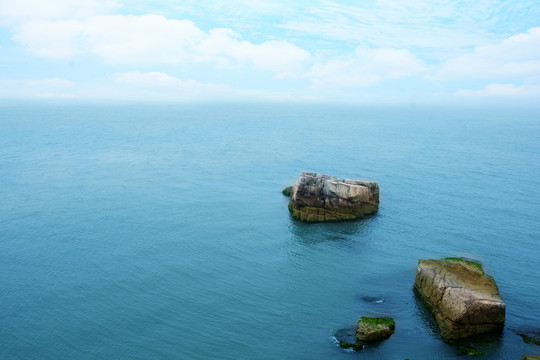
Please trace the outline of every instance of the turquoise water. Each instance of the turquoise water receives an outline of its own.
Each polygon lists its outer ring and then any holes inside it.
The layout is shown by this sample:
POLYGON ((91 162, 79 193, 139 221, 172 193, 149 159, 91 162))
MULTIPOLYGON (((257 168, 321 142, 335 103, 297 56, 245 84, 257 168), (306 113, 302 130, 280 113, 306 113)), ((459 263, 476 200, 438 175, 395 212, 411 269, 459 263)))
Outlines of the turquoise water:
POLYGON ((488 359, 517 359, 525 353, 540 355, 540 347, 524 343, 514 331, 539 330, 540 238, 540 111, 523 109, 421 108, 369 108, 340 106, 209 104, 188 105, 4 103, 0 108, 0 359, 461 359, 455 347, 444 344, 412 292, 417 260, 459 255, 478 260, 497 281, 507 308, 507 324, 503 335, 474 344, 489 352, 488 359), (294 183, 303 170, 380 182, 381 206, 377 216, 361 221, 333 224, 303 224, 291 219, 281 189, 294 183), (362 315, 394 317, 397 331, 389 340, 354 354, 335 346, 334 332, 355 324, 362 315))

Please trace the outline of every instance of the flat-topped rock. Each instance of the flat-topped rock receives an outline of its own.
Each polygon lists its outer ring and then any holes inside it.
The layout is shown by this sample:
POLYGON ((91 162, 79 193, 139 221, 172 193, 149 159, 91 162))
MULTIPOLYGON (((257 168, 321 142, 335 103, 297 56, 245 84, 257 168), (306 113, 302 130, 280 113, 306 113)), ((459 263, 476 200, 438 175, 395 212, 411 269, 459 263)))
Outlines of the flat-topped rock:
POLYGON ((361 218, 377 212, 379 203, 379 187, 377 183, 372 181, 341 179, 328 175, 307 172, 303 172, 291 190, 291 198, 289 204, 289 208, 294 218, 308 222, 316 222, 350 220, 361 218))
POLYGON ((444 339, 449 340, 464 338, 471 335, 503 330, 505 321, 505 311, 506 307, 500 296, 496 283, 492 277, 484 273, 480 264, 457 258, 447 258, 438 260, 419 260, 414 288, 433 315, 444 339))

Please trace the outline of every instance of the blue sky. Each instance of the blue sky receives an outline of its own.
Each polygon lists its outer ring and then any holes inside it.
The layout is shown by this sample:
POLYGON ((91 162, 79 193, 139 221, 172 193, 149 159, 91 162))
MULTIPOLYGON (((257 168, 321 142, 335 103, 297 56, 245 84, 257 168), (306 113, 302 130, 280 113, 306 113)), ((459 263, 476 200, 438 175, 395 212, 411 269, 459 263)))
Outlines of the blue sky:
POLYGON ((0 98, 47 99, 106 99, 184 101, 226 100, 341 101, 359 103, 452 103, 457 102, 540 103, 540 1, 437 1, 415 0, 346 1, 218 0, 213 1, 67 0, 0 0, 0 98))

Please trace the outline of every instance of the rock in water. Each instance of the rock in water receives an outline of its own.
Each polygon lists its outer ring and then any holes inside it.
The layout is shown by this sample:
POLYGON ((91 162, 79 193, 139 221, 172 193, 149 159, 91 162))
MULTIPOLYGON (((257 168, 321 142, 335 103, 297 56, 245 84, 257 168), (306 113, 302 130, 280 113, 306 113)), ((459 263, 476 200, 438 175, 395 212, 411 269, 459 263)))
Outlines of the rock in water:
POLYGON ((308 222, 315 222, 349 220, 358 219, 377 212, 379 203, 379 187, 377 182, 356 180, 340 179, 332 176, 307 172, 303 172, 292 189, 291 194, 291 199, 289 203, 289 208, 294 218, 308 222))
POLYGON ((500 296, 496 283, 492 277, 484 273, 480 264, 457 258, 447 258, 438 260, 419 260, 414 288, 434 316, 443 338, 447 340, 453 340, 467 337, 471 335, 503 330, 505 320, 505 305, 500 296))
POLYGON ((384 318, 362 317, 359 321, 357 327, 357 331, 356 338, 359 343, 366 343, 383 340, 389 337, 394 333, 395 327, 395 322, 390 318, 384 318))
POLYGON ((521 359, 522 360, 540 360, 540 356, 528 355, 523 355, 521 359))

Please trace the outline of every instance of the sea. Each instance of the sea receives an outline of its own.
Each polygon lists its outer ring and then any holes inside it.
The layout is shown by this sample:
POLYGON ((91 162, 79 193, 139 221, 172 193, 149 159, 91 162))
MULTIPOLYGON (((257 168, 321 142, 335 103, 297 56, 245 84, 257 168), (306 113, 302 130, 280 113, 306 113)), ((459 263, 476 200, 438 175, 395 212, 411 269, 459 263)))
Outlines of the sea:
POLYGON ((486 272, 494 277, 507 307, 504 333, 465 341, 464 345, 485 352, 484 359, 518 359, 525 354, 540 355, 540 346, 524 342, 518 332, 540 333, 540 108, 489 106, 367 106, 340 104, 286 103, 179 103, 4 101, 0 105, 0 359, 235 359, 378 360, 467 359, 458 346, 443 342, 430 315, 416 297, 413 288, 418 259, 461 257, 480 262, 486 272), (295 183, 303 170, 345 178, 378 181, 380 188, 380 209, 375 216, 351 222, 307 224, 292 219, 282 189, 295 183), (395 333, 387 340, 355 352, 339 348, 336 335, 353 329, 361 316, 390 316, 396 321, 395 333))

